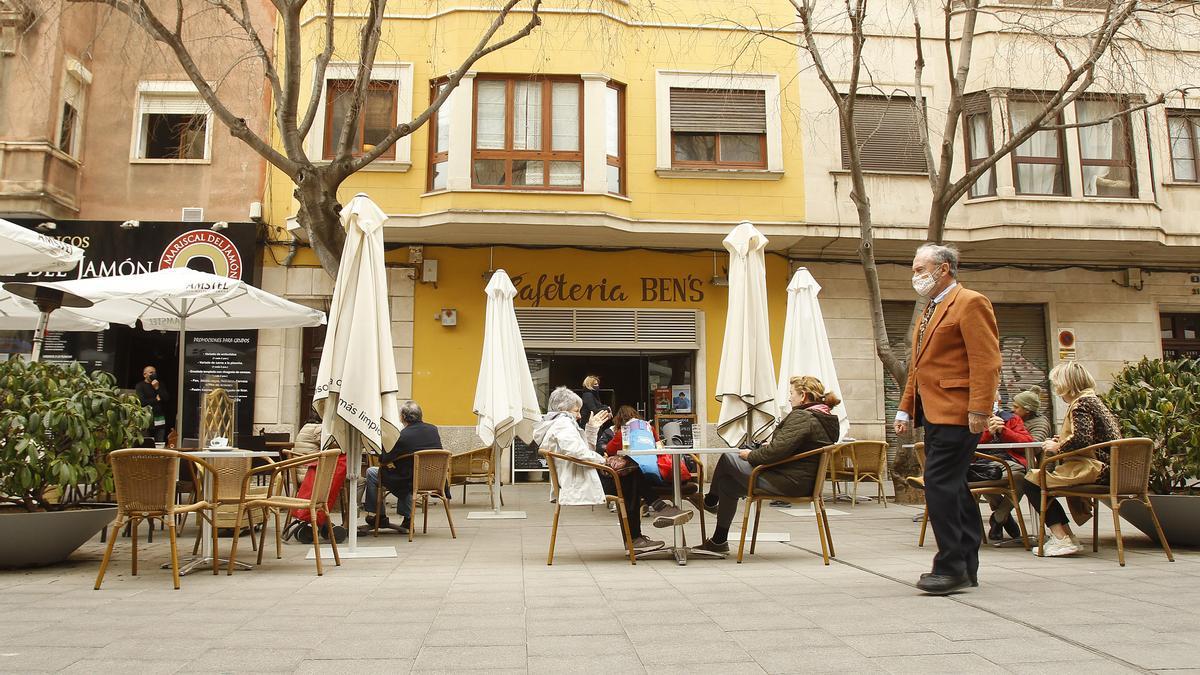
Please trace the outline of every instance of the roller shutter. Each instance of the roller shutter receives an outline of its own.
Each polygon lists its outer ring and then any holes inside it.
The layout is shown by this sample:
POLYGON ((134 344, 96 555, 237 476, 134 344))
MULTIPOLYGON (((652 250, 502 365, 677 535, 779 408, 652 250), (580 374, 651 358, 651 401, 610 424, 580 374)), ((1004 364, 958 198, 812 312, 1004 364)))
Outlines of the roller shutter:
POLYGON ((766 115, 765 94, 764 90, 711 90, 687 88, 670 88, 670 108, 671 130, 676 132, 709 133, 760 134, 766 133, 766 115))
MULTIPOLYGON (((864 170, 904 172, 927 172, 927 166, 921 140, 921 120, 913 98, 901 96, 868 96, 859 94, 856 98, 853 123, 860 149, 860 157, 864 170)), ((844 131, 841 135, 842 168, 848 170, 850 166, 849 146, 844 131)))
POLYGON ((698 314, 697 310, 574 308, 516 308, 516 316, 526 347, 580 348, 699 349, 698 314))

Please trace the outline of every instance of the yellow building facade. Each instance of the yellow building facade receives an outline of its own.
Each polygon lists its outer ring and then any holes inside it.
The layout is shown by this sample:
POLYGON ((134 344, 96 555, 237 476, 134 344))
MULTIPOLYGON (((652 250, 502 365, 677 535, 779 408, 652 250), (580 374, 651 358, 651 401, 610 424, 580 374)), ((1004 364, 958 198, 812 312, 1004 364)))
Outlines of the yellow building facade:
MULTIPOLYGON (((550 4, 542 9, 542 24, 530 37, 478 61, 433 121, 396 145, 395 152, 347 180, 339 194, 343 200, 364 191, 389 215, 385 236, 392 266, 393 322, 402 392, 423 404, 428 418, 469 446, 473 397, 483 339, 485 288, 490 270, 506 269, 518 287, 517 307, 526 337, 540 395, 559 384, 580 388, 580 372, 596 370, 613 405, 630 404, 651 413, 664 387, 708 404, 670 408, 695 414, 697 434, 716 419, 715 386, 725 319, 728 256, 720 240, 742 220, 753 222, 771 239, 767 259, 774 348, 780 348, 789 266, 784 251, 797 241, 804 216, 795 53, 786 43, 759 38, 737 26, 786 22, 749 8, 737 18, 718 2, 657 3, 650 11, 617 1, 550 4)), ((390 92, 397 121, 423 111, 440 81, 467 55, 494 15, 472 3, 391 3, 373 79, 379 83, 381 110, 390 92)), ((301 421, 314 337, 280 336, 278 363, 281 385, 276 400, 260 396, 256 418, 301 421), (298 383, 287 374, 298 353, 301 364, 298 383)), ((276 244, 267 251, 263 286, 321 306, 330 288, 309 249, 276 244)), ((326 152, 337 118, 337 87, 354 72, 336 53, 354 54, 356 35, 349 20, 339 19, 339 45, 328 71, 317 123, 306 147, 313 157, 326 152)), ((289 178, 272 171, 265 203, 278 242, 296 210, 289 178)), ((324 18, 316 13, 307 20, 310 51, 320 45, 324 18)), ((523 24, 529 14, 516 12, 501 32, 523 24)), ((368 116, 360 139, 369 144, 374 120, 368 116)))

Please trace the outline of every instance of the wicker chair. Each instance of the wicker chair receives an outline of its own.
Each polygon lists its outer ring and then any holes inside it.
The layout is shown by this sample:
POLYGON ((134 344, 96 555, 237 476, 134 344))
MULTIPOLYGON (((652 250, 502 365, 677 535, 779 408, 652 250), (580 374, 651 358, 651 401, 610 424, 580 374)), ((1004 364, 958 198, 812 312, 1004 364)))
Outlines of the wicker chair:
MULTIPOLYGON (((1133 500, 1140 501, 1149 512, 1154 523, 1159 542, 1168 560, 1174 563, 1174 558, 1148 495, 1149 489, 1148 485, 1155 443, 1149 438, 1131 438, 1093 445, 1075 451, 1047 456, 1040 462, 1038 478, 1041 491, 1041 513, 1045 514, 1049 500, 1058 497, 1077 497, 1091 500, 1093 507, 1093 552, 1098 551, 1098 506, 1101 499, 1106 498, 1112 511, 1120 567, 1125 565, 1123 538, 1121 533, 1119 509, 1122 503, 1133 500), (1073 456, 1092 456, 1095 450, 1108 447, 1110 451, 1109 484, 1090 484, 1048 488, 1046 484, 1046 466, 1073 456)), ((1045 531, 1040 529, 1038 539, 1038 555, 1043 556, 1045 531)))
MULTIPOLYGON (((254 468, 244 475, 238 508, 237 522, 241 521, 246 511, 259 508, 264 525, 260 533, 257 564, 261 565, 265 544, 266 524, 268 512, 275 513, 276 557, 280 560, 282 548, 279 514, 280 510, 305 509, 309 512, 312 525, 315 529, 319 521, 318 514, 324 513, 327 519, 326 526, 336 565, 340 566, 340 559, 327 500, 333 480, 334 472, 341 451, 334 449, 292 458, 287 460, 254 468), (317 474, 310 498, 301 498, 277 494, 287 472, 300 465, 314 463, 317 474), (266 496, 255 497, 251 492, 252 481, 261 474, 268 474, 266 496)), ((314 530, 313 543, 318 577, 323 575, 323 569, 319 538, 314 530)), ((235 536, 230 555, 228 574, 232 575, 235 566, 239 538, 235 536)))
MULTIPOLYGON (((209 521, 214 530, 233 529, 235 538, 240 536, 242 528, 251 528, 251 548, 256 548, 253 531, 255 526, 263 523, 259 513, 249 512, 238 518, 238 505, 241 499, 241 487, 244 477, 252 469, 253 457, 211 457, 208 462, 219 478, 219 491, 215 489, 207 500, 214 509, 214 517, 210 519, 205 513, 199 513, 197 517, 209 521)), ((251 486, 250 491, 252 497, 265 496, 266 492, 265 487, 251 486)), ((198 554, 202 528, 198 532, 193 548, 193 555, 198 554)))
POLYGON ((778 462, 759 465, 754 468, 748 480, 747 495, 737 560, 739 565, 743 560, 750 511, 756 507, 750 551, 752 555, 755 550, 763 500, 777 500, 795 504, 812 504, 821 544, 824 565, 829 565, 829 561, 835 554, 822 494, 831 456, 839 450, 842 445, 834 444, 798 454, 778 462), (757 487, 758 477, 765 471, 792 463, 806 460, 813 457, 818 457, 818 465, 813 490, 809 494, 796 496, 759 493, 757 487))
POLYGON ((852 483, 851 505, 852 509, 857 503, 859 482, 873 482, 877 484, 877 499, 886 509, 887 503, 883 483, 886 478, 887 456, 887 443, 880 441, 854 441, 842 445, 830 461, 830 479, 833 483, 835 500, 840 491, 838 487, 839 482, 852 483))
POLYGON ((504 506, 502 491, 495 484, 495 476, 492 467, 493 449, 489 447, 481 447, 466 452, 453 455, 451 459, 449 486, 463 485, 463 504, 466 498, 466 488, 468 484, 486 484, 489 491, 490 503, 494 505, 498 490, 499 494, 500 505, 504 506))
MULTIPOLYGON (((174 588, 179 589, 179 566, 176 536, 176 515, 213 509, 209 503, 199 499, 187 505, 176 505, 175 490, 180 460, 192 462, 212 473, 214 490, 219 489, 219 476, 207 462, 173 450, 157 449, 125 449, 110 452, 107 458, 114 476, 118 514, 113 524, 94 588, 99 590, 108 567, 119 530, 127 523, 132 523, 132 575, 137 576, 137 529, 139 521, 158 518, 166 522, 169 531, 170 555, 174 588)), ((217 574, 217 537, 213 529, 213 572, 217 574)))
MULTIPOLYGON (((994 456, 976 452, 973 456, 977 459, 997 461, 1003 467, 1004 476, 1001 480, 968 482, 968 487, 975 498, 986 495, 997 495, 1008 498, 1014 506, 1013 511, 1016 516, 1023 546, 1027 550, 1031 550, 1030 538, 1027 529, 1019 504, 1020 494, 1017 489, 1017 481, 1007 463, 994 456)), ((926 503, 923 513, 918 543, 918 547, 923 547, 927 530, 929 517, 928 507, 926 503)), ((922 441, 915 444, 914 448, 923 476, 925 464, 925 445, 922 441)), ((984 530, 986 539, 986 527, 984 530)))
MULTIPOLYGON (((557 468, 557 461, 567 462, 594 469, 609 476, 615 486, 616 495, 605 495, 606 503, 615 503, 617 513, 631 564, 636 566, 636 555, 633 549, 632 538, 626 516, 625 501, 621 486, 620 478, 616 471, 602 463, 592 462, 545 450, 541 454, 546 457, 553 495, 559 494, 559 486, 557 468)), ((553 564, 557 530, 561 509, 561 505, 556 499, 547 560, 548 567, 553 564)))
MULTIPOLYGON (((404 461, 410 456, 413 463, 413 484, 410 513, 415 517, 418 499, 422 501, 423 515, 422 533, 427 533, 430 496, 439 500, 444 506, 452 538, 456 538, 456 533, 450 512, 446 490, 450 467, 451 454, 448 450, 429 449, 416 452, 400 460, 404 461)), ((415 521, 409 527, 409 541, 412 541, 415 528, 415 521)), ((382 496, 384 492, 381 484, 378 494, 382 496)))

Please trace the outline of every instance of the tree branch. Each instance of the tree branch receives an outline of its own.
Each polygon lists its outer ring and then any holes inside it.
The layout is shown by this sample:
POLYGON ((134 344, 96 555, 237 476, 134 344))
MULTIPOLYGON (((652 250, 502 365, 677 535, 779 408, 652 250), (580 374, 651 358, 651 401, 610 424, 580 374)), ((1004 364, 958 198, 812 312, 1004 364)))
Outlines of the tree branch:
MULTIPOLYGON (((332 57, 334 46, 334 0, 325 0, 325 45, 322 52, 317 56, 314 67, 314 80, 312 86, 312 92, 304 115, 298 127, 298 133, 301 138, 307 137, 315 120, 318 109, 324 90, 325 78, 328 65, 332 57)), ((293 39, 290 34, 285 32, 285 40, 293 39)), ((294 39, 298 42, 300 37, 296 35, 294 39)))
POLYGON ((359 118, 371 80, 371 73, 381 37, 381 25, 387 0, 370 0, 367 16, 360 39, 360 55, 351 96, 335 148, 334 165, 348 163, 353 153, 351 143, 356 135, 359 118))

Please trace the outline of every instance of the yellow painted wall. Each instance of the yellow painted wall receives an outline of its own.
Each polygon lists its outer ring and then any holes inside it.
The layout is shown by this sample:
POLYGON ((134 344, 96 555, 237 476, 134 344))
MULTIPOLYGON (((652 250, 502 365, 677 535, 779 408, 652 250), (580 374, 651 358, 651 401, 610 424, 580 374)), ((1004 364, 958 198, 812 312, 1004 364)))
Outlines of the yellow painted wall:
MULTIPOLYGON (((602 302, 597 295, 590 301, 542 301, 540 306, 698 309, 704 311, 706 360, 696 366, 705 369, 709 422, 715 422, 720 410, 714 398, 727 305, 727 287, 712 287, 713 253, 671 253, 644 251, 606 252, 565 249, 534 250, 498 247, 491 251, 494 268, 503 268, 512 276, 523 275, 534 283, 539 275, 566 275, 567 283, 598 284, 605 279, 609 289, 619 284, 628 297, 626 301, 602 302), (704 298, 699 302, 643 302, 642 277, 689 277, 700 279, 704 298)), ((430 246, 425 248, 425 258, 439 260, 439 280, 436 288, 429 284, 418 284, 415 293, 413 397, 428 411, 434 411, 443 425, 474 425, 472 408, 483 341, 486 302, 484 291, 489 261, 489 248, 464 249, 430 246), (444 328, 433 317, 443 308, 458 309, 458 326, 444 328)), ((778 255, 767 255, 769 308, 772 328, 771 343, 777 360, 782 346, 783 324, 786 309, 787 261, 778 255)), ((533 306, 529 299, 517 297, 517 307, 533 306)), ((718 265, 727 266, 728 255, 718 253, 718 265)))
MULTIPOLYGON (((804 205, 796 51, 784 42, 754 37, 743 31, 729 30, 737 21, 749 25, 787 25, 786 3, 730 3, 711 0, 670 0, 656 3, 586 2, 551 2, 541 25, 530 37, 484 58, 472 68, 477 73, 604 74, 626 85, 627 199, 574 193, 498 192, 440 193, 426 196, 428 126, 412 135, 412 168, 408 171, 360 172, 341 186, 343 200, 365 190, 388 214, 432 213, 449 209, 499 209, 604 212, 636 219, 802 222, 804 205), (709 73, 775 73, 780 79, 785 176, 777 180, 666 179, 655 175, 655 79, 657 69, 709 73), (554 11, 554 5, 590 9, 585 12, 563 13, 554 11)), ((435 18, 393 18, 386 21, 379 62, 413 62, 415 111, 421 111, 429 101, 428 83, 456 68, 489 23, 492 13, 454 9, 479 3, 442 2, 435 18)), ((272 168, 266 201, 268 222, 277 226, 294 213, 291 180, 272 168)), ((356 55, 357 25, 340 21, 335 61, 356 55)), ((430 3, 412 1, 389 4, 390 17, 429 16, 430 3)), ((314 55, 322 38, 322 21, 318 18, 307 23, 307 50, 314 55)), ((518 26, 526 15, 515 14, 504 30, 518 26)), ((304 72, 303 82, 311 80, 311 71, 304 72)))

